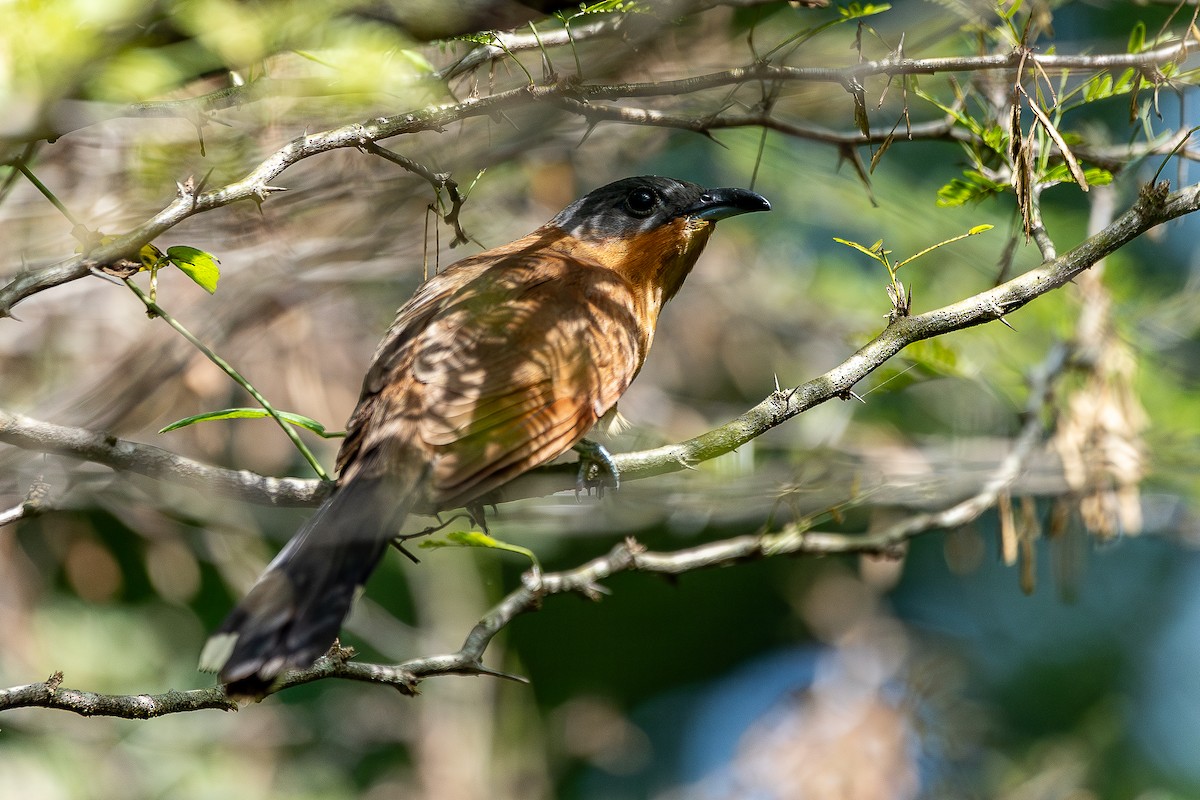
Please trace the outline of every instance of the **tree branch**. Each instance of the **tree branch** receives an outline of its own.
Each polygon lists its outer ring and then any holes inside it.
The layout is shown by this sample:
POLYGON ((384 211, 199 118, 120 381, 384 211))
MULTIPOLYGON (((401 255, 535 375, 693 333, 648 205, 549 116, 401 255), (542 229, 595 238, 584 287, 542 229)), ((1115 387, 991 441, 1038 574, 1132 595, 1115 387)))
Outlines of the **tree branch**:
MULTIPOLYGON (((1156 226, 1200 209, 1200 183, 1168 195, 1165 183, 1145 188, 1136 203, 1113 223, 1064 254, 1005 283, 954 304, 914 316, 896 318, 878 336, 837 367, 795 388, 778 390, 739 417, 696 438, 658 448, 613 455, 623 480, 635 480, 673 472, 726 454, 810 408, 835 397, 846 397, 856 384, 905 347, 917 341, 997 320, 1044 294, 1062 286, 1101 259, 1156 226)), ((104 464, 113 468, 220 492, 252 502, 279 505, 316 505, 329 490, 313 480, 268 477, 205 465, 151 445, 133 443, 90 431, 46 423, 0 409, 0 440, 29 450, 49 452, 104 464)), ((534 469, 481 500, 485 505, 569 490, 574 487, 575 465, 565 464, 534 469)))
POLYGON ((56 672, 43 682, 0 690, 0 711, 17 708, 36 707, 69 711, 84 716, 105 716, 129 719, 149 719, 167 714, 206 709, 237 710, 237 703, 227 697, 220 687, 186 691, 172 691, 156 695, 107 695, 61 687, 63 673, 56 672))
MULTIPOLYGON (((781 66, 765 62, 700 76, 644 83, 588 85, 562 79, 542 84, 533 84, 455 103, 370 120, 295 138, 270 156, 241 179, 218 189, 197 193, 190 181, 178 185, 177 198, 151 219, 88 252, 47 267, 21 272, 0 290, 0 318, 11 315, 12 308, 30 295, 89 275, 94 269, 132 257, 142 246, 193 215, 249 198, 260 202, 283 188, 270 185, 285 169, 306 158, 337 149, 359 147, 395 136, 444 129, 447 125, 470 118, 549 101, 675 96, 758 81, 803 82, 834 82, 852 89, 865 77, 1016 68, 1021 65, 1046 71, 1071 68, 1104 69, 1131 67, 1150 70, 1187 56, 1187 40, 1141 53, 1101 55, 1036 55, 1020 51, 988 56, 913 59, 894 57, 838 68, 781 66)), ((780 122, 776 129, 803 136, 803 127, 790 131, 780 122)))
MULTIPOLYGON (((565 593, 578 593, 595 600, 607 592, 598 582, 620 572, 633 571, 671 575, 771 556, 808 553, 825 554, 857 552, 895 555, 895 542, 868 537, 808 532, 801 535, 789 534, 744 536, 670 553, 648 553, 632 538, 616 546, 607 554, 571 570, 540 575, 526 574, 522 584, 488 612, 468 635, 457 653, 418 658, 395 665, 349 662, 354 650, 336 645, 310 668, 286 672, 268 691, 268 695, 295 686, 333 677, 389 685, 407 695, 413 694, 423 678, 453 674, 515 678, 482 665, 482 657, 492 639, 516 617, 540 608, 544 597, 565 593)), ((237 710, 238 703, 226 695, 222 686, 156 694, 106 695, 61 687, 62 673, 56 673, 44 682, 0 690, 0 711, 26 707, 59 709, 85 716, 107 716, 131 719, 147 719, 164 715, 206 709, 237 710)))
MULTIPOLYGON (((809 531, 790 523, 779 533, 741 536, 671 552, 648 552, 631 537, 607 553, 571 570, 541 574, 530 570, 523 577, 522 584, 489 610, 468 634, 460 650, 452 654, 421 657, 395 665, 350 662, 354 650, 336 645, 310 668, 286 672, 268 691, 268 696, 293 686, 336 677, 390 686, 411 697, 423 679, 441 675, 484 675, 523 680, 484 666, 483 657, 493 638, 519 616, 540 609, 546 596, 575 592, 596 601, 609 592, 600 582, 616 574, 629 571, 670 575, 784 555, 825 555, 855 553, 898 557, 908 539, 935 529, 960 526, 982 515, 1017 478, 1044 431, 1040 412, 1048 404, 1055 385, 1069 361, 1069 348, 1059 345, 1033 377, 1023 425, 1012 450, 978 494, 943 511, 915 515, 875 534, 853 535, 809 531)), ((81 715, 142 719, 205 709, 238 710, 238 703, 221 686, 151 695, 104 695, 61 687, 62 673, 56 673, 45 682, 0 690, 0 711, 25 707, 39 707, 69 711, 81 715)))
POLYGON ((328 494, 330 486, 315 480, 267 477, 245 470, 229 470, 195 461, 155 446, 131 442, 106 434, 44 422, 0 409, 0 441, 25 449, 70 457, 105 465, 117 470, 132 472, 160 480, 167 480, 261 504, 284 506, 315 505, 328 494))

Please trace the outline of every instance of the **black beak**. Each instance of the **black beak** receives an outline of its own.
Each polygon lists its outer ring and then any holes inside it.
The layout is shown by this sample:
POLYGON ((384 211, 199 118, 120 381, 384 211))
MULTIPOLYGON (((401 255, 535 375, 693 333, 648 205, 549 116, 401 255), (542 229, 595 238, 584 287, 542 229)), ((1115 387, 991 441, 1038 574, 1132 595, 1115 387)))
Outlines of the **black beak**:
POLYGON ((697 203, 684 211, 683 215, 711 221, 716 221, 740 214, 771 210, 771 205, 765 198, 755 192, 738 188, 718 188, 705 190, 701 195, 697 203))

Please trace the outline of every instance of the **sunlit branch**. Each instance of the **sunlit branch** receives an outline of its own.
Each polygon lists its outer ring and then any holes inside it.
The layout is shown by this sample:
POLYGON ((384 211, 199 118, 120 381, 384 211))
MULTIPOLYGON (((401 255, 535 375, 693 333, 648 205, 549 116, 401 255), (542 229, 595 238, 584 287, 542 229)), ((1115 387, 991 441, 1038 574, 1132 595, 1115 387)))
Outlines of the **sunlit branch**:
POLYGON ((162 480, 169 480, 257 503, 283 506, 314 505, 327 494, 329 487, 316 480, 266 477, 246 470, 229 470, 202 463, 152 445, 131 442, 110 435, 73 427, 52 424, 0 409, 0 441, 28 450, 55 454, 105 465, 117 470, 131 472, 162 480))

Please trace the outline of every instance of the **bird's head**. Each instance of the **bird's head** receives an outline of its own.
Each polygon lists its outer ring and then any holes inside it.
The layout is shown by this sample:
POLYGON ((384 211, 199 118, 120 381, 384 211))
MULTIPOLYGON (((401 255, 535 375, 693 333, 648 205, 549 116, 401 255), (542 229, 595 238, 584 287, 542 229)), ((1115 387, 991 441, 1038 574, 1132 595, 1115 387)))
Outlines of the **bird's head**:
POLYGON ((770 210, 770 203, 758 193, 738 188, 705 188, 689 182, 658 176, 641 176, 622 179, 594 190, 564 209, 551 222, 598 262, 612 267, 636 284, 652 285, 666 301, 676 292, 703 249, 716 221, 739 214, 770 210))

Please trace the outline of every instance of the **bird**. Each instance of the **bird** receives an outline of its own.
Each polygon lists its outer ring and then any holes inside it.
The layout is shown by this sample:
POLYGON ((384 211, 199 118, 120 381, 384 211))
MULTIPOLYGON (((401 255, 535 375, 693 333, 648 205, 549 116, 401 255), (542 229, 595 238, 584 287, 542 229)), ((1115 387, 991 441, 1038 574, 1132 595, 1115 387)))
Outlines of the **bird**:
POLYGON ((588 432, 610 413, 642 367, 654 337, 661 309, 679 291, 720 219, 772 208, 761 194, 741 188, 708 188, 668 177, 640 176, 618 180, 591 191, 526 236, 455 262, 426 281, 402 307, 375 352, 336 461, 338 478, 331 494, 285 546, 206 643, 200 668, 215 672, 229 694, 262 695, 284 671, 311 666, 334 643, 355 596, 385 554, 407 516, 476 505, 481 498, 529 470, 580 446, 618 474, 603 448, 586 448, 588 432))

